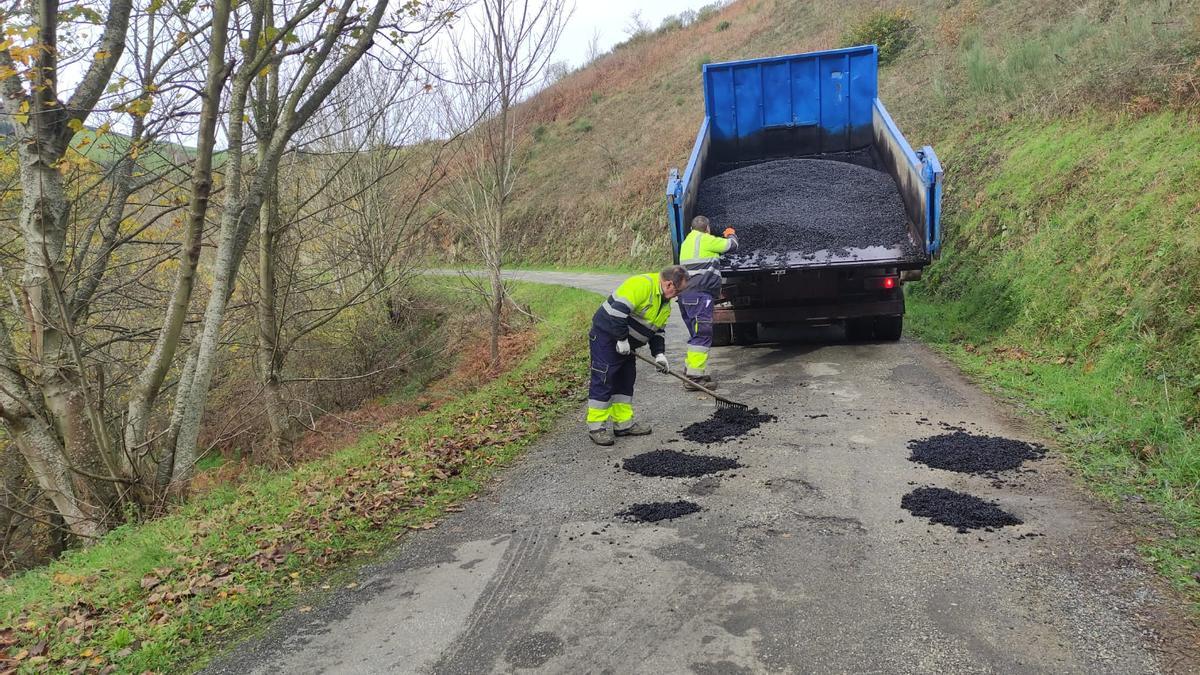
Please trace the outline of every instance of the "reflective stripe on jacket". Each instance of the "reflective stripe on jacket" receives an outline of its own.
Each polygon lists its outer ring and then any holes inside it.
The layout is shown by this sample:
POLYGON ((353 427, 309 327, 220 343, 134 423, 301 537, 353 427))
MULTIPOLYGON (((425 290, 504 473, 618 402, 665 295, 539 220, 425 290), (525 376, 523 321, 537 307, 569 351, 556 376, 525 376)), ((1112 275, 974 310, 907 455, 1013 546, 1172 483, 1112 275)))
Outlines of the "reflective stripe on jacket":
POLYGON ((722 238, 703 232, 693 230, 686 237, 680 248, 680 262, 689 272, 689 289, 700 290, 714 296, 719 295, 722 278, 719 266, 720 255, 737 250, 737 237, 722 238))
POLYGON ((665 352, 664 329, 670 316, 670 303, 663 297, 659 274, 649 273, 631 277, 621 284, 602 304, 593 317, 593 328, 619 340, 628 338, 634 347, 649 343, 651 353, 655 355, 665 352))

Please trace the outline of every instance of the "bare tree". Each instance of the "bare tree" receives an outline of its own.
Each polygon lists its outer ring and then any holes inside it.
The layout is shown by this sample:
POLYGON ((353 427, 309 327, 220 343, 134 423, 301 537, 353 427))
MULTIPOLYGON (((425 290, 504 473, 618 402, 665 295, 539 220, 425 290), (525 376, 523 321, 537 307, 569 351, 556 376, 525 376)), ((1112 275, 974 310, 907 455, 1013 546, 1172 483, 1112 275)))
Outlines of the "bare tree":
POLYGON ((0 24, 12 28, 25 23, 30 29, 24 42, 14 41, 12 31, 0 49, 0 110, 13 125, 19 163, 22 200, 19 216, 20 235, 24 244, 19 316, 23 315, 29 346, 28 360, 18 353, 8 321, 0 317, 0 416, 38 483, 72 532, 87 540, 104 530, 105 510, 115 488, 114 452, 98 411, 95 389, 87 382, 78 343, 72 330, 74 315, 64 288, 67 274, 67 238, 71 223, 71 208, 62 168, 71 140, 100 101, 125 48, 133 1, 115 0, 108 5, 99 40, 87 46, 92 60, 79 83, 65 100, 60 95, 62 60, 75 61, 81 54, 60 52, 59 39, 64 20, 56 0, 42 0, 27 8, 18 5, 0 15, 0 24))
POLYGON ((490 365, 494 368, 499 364, 499 340, 502 330, 502 314, 507 294, 501 272, 514 234, 509 231, 508 207, 521 178, 526 159, 521 148, 528 135, 518 104, 540 82, 570 14, 565 0, 482 0, 476 14, 467 18, 464 38, 454 42, 456 80, 465 84, 448 93, 446 118, 456 131, 466 130, 457 163, 457 187, 444 205, 474 253, 474 261, 484 267, 487 284, 480 289, 486 299, 490 316, 490 365))
POLYGON ((624 29, 627 36, 631 39, 640 37, 648 33, 650 29, 649 25, 643 18, 641 9, 632 11, 624 29))
MULTIPOLYGON (((285 454, 296 430, 284 388, 290 379, 284 371, 289 354, 308 336, 351 308, 380 298, 387 311, 380 324, 386 326, 399 320, 391 293, 408 275, 415 251, 423 225, 433 216, 427 207, 430 193, 446 174, 440 158, 447 141, 421 142, 434 95, 418 79, 420 43, 409 44, 408 56, 387 66, 369 62, 350 74, 336 97, 315 117, 310 135, 315 137, 302 152, 292 152, 280 174, 280 199, 268 199, 259 222, 257 282, 258 366, 272 438, 270 446, 278 454, 285 454), (362 91, 378 92, 375 96, 362 97, 362 91)), ((430 30, 420 39, 427 43, 439 33, 430 30)))
MULTIPOLYGON (((265 207, 270 208, 268 196, 277 190, 279 166, 292 141, 373 45, 389 5, 388 0, 376 0, 363 8, 354 0, 341 0, 333 7, 325 0, 310 0, 280 7, 293 12, 276 25, 273 0, 252 2, 244 21, 247 38, 241 40, 241 64, 231 78, 232 84, 226 119, 229 148, 226 161, 224 197, 218 245, 213 264, 213 280, 195 348, 195 360, 178 384, 167 456, 170 463, 173 489, 180 492, 194 474, 199 434, 207 393, 218 363, 222 326, 246 248, 265 207), (265 69, 279 72, 278 99, 264 106, 255 84, 265 69), (254 163, 246 162, 246 150, 254 150, 254 163), (253 130, 245 122, 255 114, 253 130)), ((445 3, 407 3, 396 14, 406 18, 416 13, 421 20, 415 27, 409 20, 400 20, 390 28, 403 38, 449 20, 454 11, 443 9, 445 3)))
POLYGON ((0 421, 30 480, 11 462, 5 465, 0 501, 29 508, 26 519, 69 530, 80 541, 92 541, 119 517, 121 504, 157 500, 156 484, 182 486, 194 470, 196 438, 223 336, 222 324, 246 247, 261 217, 276 228, 279 165, 309 122, 385 30, 393 44, 388 58, 403 61, 429 28, 449 21, 451 1, 407 3, 386 23, 387 0, 377 0, 364 10, 351 0, 257 0, 178 4, 153 0, 83 0, 61 8, 57 0, 7 3, 0 11, 0 123, 15 142, 0 149, 16 156, 14 185, 1 187, 21 200, 0 199, 0 283, 0 421), (214 158, 218 137, 229 143, 222 163, 214 158), (195 149, 167 143, 168 138, 197 142, 195 149), (175 406, 166 405, 164 393, 174 389, 175 406))
POLYGON ((597 27, 593 32, 587 44, 586 57, 586 63, 590 64, 596 61, 603 53, 601 45, 601 35, 600 31, 597 27))

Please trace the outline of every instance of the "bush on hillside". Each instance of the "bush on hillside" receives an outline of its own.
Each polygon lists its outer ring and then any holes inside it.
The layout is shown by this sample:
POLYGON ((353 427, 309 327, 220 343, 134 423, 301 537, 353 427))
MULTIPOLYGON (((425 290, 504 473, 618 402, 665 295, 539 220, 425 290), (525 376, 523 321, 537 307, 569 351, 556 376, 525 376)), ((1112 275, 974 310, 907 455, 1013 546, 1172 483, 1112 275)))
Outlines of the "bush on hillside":
POLYGON ((721 10, 721 3, 714 2, 703 6, 696 12, 696 21, 701 22, 706 21, 716 15, 721 10))
POLYGON ((722 32, 728 29, 731 25, 730 21, 726 20, 722 20, 722 21, 718 23, 715 29, 716 32, 722 32))
POLYGON ((881 66, 890 65, 915 40, 916 28, 911 10, 905 7, 889 10, 880 10, 869 15, 850 27, 842 38, 842 47, 870 44, 878 45, 878 59, 881 66))
POLYGON ((656 34, 661 35, 673 31, 682 29, 686 25, 681 17, 672 15, 664 18, 656 31, 656 34))
POLYGON ((571 128, 580 133, 586 133, 591 131, 594 127, 593 123, 586 118, 581 118, 572 123, 571 128))

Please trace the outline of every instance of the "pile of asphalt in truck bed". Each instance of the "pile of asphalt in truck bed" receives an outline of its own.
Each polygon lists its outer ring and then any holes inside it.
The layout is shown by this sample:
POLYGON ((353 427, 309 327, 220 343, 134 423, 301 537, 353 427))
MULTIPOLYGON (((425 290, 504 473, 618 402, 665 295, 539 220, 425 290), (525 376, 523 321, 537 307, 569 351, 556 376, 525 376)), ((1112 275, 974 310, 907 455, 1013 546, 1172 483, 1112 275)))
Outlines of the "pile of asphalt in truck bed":
POLYGON ((758 408, 747 409, 733 406, 719 407, 709 419, 691 424, 681 430, 680 435, 685 439, 692 442, 708 444, 723 442, 736 437, 742 436, 766 422, 778 419, 773 415, 760 412, 758 408))
POLYGON ((700 506, 693 502, 681 500, 673 502, 659 502, 636 504, 615 515, 631 522, 658 522, 664 520, 669 520, 700 511, 700 506))
POLYGON ((625 460, 622 465, 625 470, 651 477, 697 477, 737 468, 741 466, 736 459, 713 456, 688 454, 672 450, 661 449, 634 456, 625 460))
POLYGON ((975 529, 985 529, 989 531, 1001 527, 1022 524, 1022 520, 1000 508, 995 504, 971 495, 943 488, 929 487, 920 487, 902 497, 901 506, 915 516, 929 518, 932 522, 956 528, 960 534, 975 529))
POLYGON ((951 433, 910 441, 907 445, 911 452, 909 459, 934 468, 964 473, 989 475, 999 471, 1015 469, 1027 460, 1042 459, 1046 451, 1043 446, 1014 439, 955 431, 951 433))
POLYGON ((904 258, 920 255, 906 228, 907 217, 898 187, 889 174, 846 162, 816 159, 787 159, 761 163, 722 173, 704 180, 699 188, 695 213, 710 218, 715 234, 733 226, 738 232, 739 250, 726 256, 727 265, 769 264, 774 259, 795 256, 810 258, 824 250, 838 256, 850 255, 850 250, 871 247, 899 248, 904 258))

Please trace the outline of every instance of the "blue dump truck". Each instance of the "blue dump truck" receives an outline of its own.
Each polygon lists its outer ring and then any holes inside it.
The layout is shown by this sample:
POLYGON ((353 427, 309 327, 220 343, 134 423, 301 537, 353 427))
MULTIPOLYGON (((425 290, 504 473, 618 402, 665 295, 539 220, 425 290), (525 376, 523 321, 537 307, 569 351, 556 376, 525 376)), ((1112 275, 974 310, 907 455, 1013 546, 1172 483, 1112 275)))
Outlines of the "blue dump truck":
POLYGON ((676 262, 694 215, 709 217, 714 234, 736 227, 741 248, 722 259, 723 288, 714 313, 714 344, 747 344, 757 341, 760 326, 801 323, 821 325, 844 323, 849 340, 895 340, 901 337, 904 310, 903 283, 917 279, 940 247, 941 166, 931 147, 914 150, 902 135, 877 94, 877 47, 870 46, 704 65, 703 80, 706 112, 684 173, 671 169, 667 187, 668 220, 676 262))

